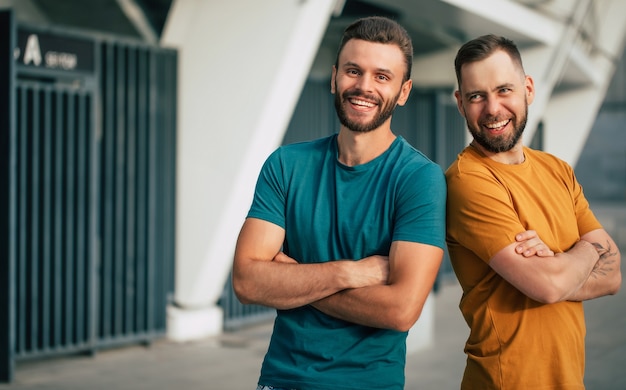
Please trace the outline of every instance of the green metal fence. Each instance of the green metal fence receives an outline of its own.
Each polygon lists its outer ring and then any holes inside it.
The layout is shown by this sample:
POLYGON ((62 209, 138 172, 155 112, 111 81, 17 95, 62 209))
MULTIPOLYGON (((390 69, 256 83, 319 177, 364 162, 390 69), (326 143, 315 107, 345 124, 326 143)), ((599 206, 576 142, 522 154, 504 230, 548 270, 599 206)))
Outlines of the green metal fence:
POLYGON ((1 13, 0 104, 2 111, 0 174, 0 257, 2 281, 0 289, 0 381, 11 381, 16 360, 79 352, 93 353, 99 349, 126 343, 147 343, 165 333, 165 311, 168 297, 173 290, 174 256, 176 51, 148 46, 114 37, 95 36, 84 33, 17 25, 9 11, 1 13))

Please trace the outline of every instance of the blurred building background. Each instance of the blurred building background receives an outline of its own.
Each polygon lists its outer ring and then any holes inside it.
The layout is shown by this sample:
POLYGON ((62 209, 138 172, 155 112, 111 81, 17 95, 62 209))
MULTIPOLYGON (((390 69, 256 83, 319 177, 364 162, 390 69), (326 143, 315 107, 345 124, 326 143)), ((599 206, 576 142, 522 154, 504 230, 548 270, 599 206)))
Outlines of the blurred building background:
MULTIPOLYGON (((410 32, 414 42, 413 89, 411 100, 394 114, 392 128, 445 169, 469 140, 452 95, 455 88, 453 61, 457 48, 467 40, 488 33, 504 35, 519 44, 527 73, 534 77, 538 95, 530 109, 525 143, 558 156, 573 165, 590 201, 626 202, 626 65, 623 52, 626 29, 626 2, 617 0, 485 0, 469 2, 461 0, 228 0, 0 0, 0 8, 12 9, 15 24, 37 32, 91 37, 101 46, 112 40, 112 68, 124 68, 135 55, 141 63, 142 53, 175 53, 175 63, 152 75, 149 82, 158 86, 173 74, 171 83, 145 93, 173 95, 167 104, 148 108, 151 114, 173 111, 173 116, 155 116, 156 128, 168 120, 175 124, 175 135, 158 141, 170 146, 172 165, 159 165, 154 175, 171 178, 149 189, 172 195, 161 201, 172 206, 172 219, 154 220, 168 226, 161 230, 163 247, 155 246, 155 256, 161 256, 163 263, 155 269, 129 267, 124 259, 137 257, 132 244, 109 241, 112 261, 121 262, 119 273, 112 267, 111 289, 116 290, 103 308, 102 297, 109 293, 98 285, 89 299, 96 307, 85 304, 90 329, 99 343, 75 343, 74 349, 96 349, 104 345, 167 337, 179 341, 196 340, 272 317, 273 311, 260 307, 243 307, 235 301, 228 281, 236 237, 249 207, 257 175, 264 160, 279 144, 325 136, 338 130, 329 84, 331 70, 342 31, 355 18, 378 14, 396 19, 410 32), (144 274, 158 281, 163 300, 138 303, 138 279, 144 274), (134 311, 143 308, 150 311, 157 324, 146 333, 134 311), (110 330, 105 325, 108 317, 117 317, 110 330)), ((18 282, 8 284, 1 297, 8 303, 2 327, 8 360, 72 351, 68 346, 40 345, 49 331, 41 306, 47 301, 44 281, 31 282, 28 294, 18 282), (32 333, 24 333, 23 324, 28 323, 32 333)), ((121 94, 110 97, 119 107, 94 139, 92 148, 105 156, 107 132, 117 132, 120 116, 129 114, 121 94)), ((427 306, 411 337, 409 349, 426 345, 432 340, 432 307, 427 306)), ((136 67, 136 78, 172 60, 148 55, 146 61, 157 61, 153 68, 136 67)), ((98 274, 107 271, 106 257, 98 255, 92 262, 97 286, 98 274)), ((97 96, 93 102, 96 119, 106 111, 107 97, 97 96)), ((133 203, 152 202, 149 191, 132 193, 133 203)), ((96 90, 106 95, 106 77, 95 76, 96 90)), ((98 247, 108 245, 97 226, 94 230, 98 247)), ((112 75, 111 88, 125 89, 127 85, 112 75)), ((38 268, 23 267, 21 277, 37 279, 24 273, 39 272, 38 268)), ((131 211, 126 200, 119 212, 123 217, 131 211)), ((106 49, 98 72, 106 73, 106 49)), ((18 189, 5 199, 5 207, 11 206, 11 196, 19 197, 18 189)), ((108 215, 103 201, 102 220, 108 215)), ((123 142, 119 135, 110 144, 123 142)), ((441 275, 451 272, 445 264, 441 275)), ((19 270, 19 263, 6 263, 19 270)), ((1 256, 13 254, 8 248, 1 256)))

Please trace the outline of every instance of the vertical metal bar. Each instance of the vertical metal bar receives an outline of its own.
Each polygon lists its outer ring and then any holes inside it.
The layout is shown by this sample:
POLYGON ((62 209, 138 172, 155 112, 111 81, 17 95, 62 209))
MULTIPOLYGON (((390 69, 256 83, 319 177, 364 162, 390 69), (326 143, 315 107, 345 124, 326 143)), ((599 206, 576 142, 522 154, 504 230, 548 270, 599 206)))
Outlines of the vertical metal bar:
POLYGON ((28 105, 26 88, 20 88, 19 91, 19 118, 19 130, 18 141, 19 147, 18 156, 19 160, 18 173, 19 188, 18 211, 18 254, 17 285, 18 289, 17 294, 18 301, 17 324, 18 333, 16 343, 16 351, 18 354, 26 350, 26 336, 25 332, 27 324, 26 310, 27 310, 26 272, 27 258, 27 204, 26 200, 27 188, 28 153, 27 148, 28 136, 27 121, 27 109, 28 105))
MULTIPOLYGON (((176 152, 177 148, 176 135, 176 110, 167 108, 177 106, 176 82, 177 76, 177 60, 176 53, 168 51, 166 54, 167 58, 167 66, 164 78, 167 82, 167 88, 163 95, 168 99, 163 110, 166 120, 163 122, 167 124, 167 135, 165 144, 166 148, 168 166, 165 187, 167 195, 166 220, 164 224, 166 228, 166 234, 163 241, 167 243, 166 258, 166 265, 164 275, 165 280, 162 295, 164 299, 161 306, 164 308, 168 305, 167 298, 174 287, 175 261, 175 242, 176 222, 175 218, 176 212, 176 152)), ((162 310, 163 328, 166 325, 165 310, 162 310)))
POLYGON ((29 268, 30 288, 30 335, 29 339, 30 351, 37 350, 38 327, 39 323, 38 308, 40 307, 38 283, 39 271, 39 258, 40 254, 39 249, 40 245, 39 222, 39 198, 40 190, 39 186, 40 148, 40 122, 39 89, 32 86, 31 101, 30 123, 31 145, 29 159, 31 163, 29 200, 30 204, 30 228, 28 240, 30 244, 29 268))
POLYGON ((76 249, 76 275, 75 279, 76 297, 76 309, 75 313, 76 329, 76 338, 79 343, 84 343, 86 332, 86 318, 88 313, 85 303, 86 282, 85 265, 88 261, 87 250, 87 227, 86 218, 87 196, 87 157, 86 159, 87 145, 86 138, 88 129, 85 125, 86 109, 86 97, 84 93, 75 94, 76 106, 76 151, 76 231, 74 238, 76 249))
POLYGON ((64 242, 63 238, 64 220, 64 204, 63 200, 64 186, 64 161, 65 149, 64 145, 65 135, 65 93, 58 90, 54 93, 55 101, 54 164, 54 232, 53 277, 53 300, 55 309, 53 312, 53 344, 57 349, 62 345, 64 316, 63 293, 64 280, 63 276, 64 242))
POLYGON ((126 103, 125 94, 126 82, 125 65, 126 59, 124 47, 118 45, 116 48, 117 55, 116 72, 117 76, 116 89, 116 118, 117 118, 116 129, 117 136, 115 148, 116 166, 115 219, 115 247, 114 266, 115 276, 114 283, 115 287, 114 292, 114 324, 113 328, 116 335, 120 335, 123 330, 124 299, 125 281, 124 273, 125 255, 125 241, 124 243, 125 233, 124 218, 125 212, 124 195, 126 175, 125 168, 126 123, 126 103))
POLYGON ((99 229, 101 221, 99 211, 102 205, 100 196, 101 184, 99 179, 100 170, 101 142, 103 130, 102 97, 104 90, 102 83, 104 79, 102 60, 102 43, 98 42, 94 50, 96 73, 97 77, 92 81, 94 93, 90 101, 89 108, 91 114, 88 119, 90 124, 89 145, 90 182, 89 211, 90 221, 89 226, 90 248, 89 277, 90 283, 89 294, 90 313, 89 322, 89 341, 91 348, 91 353, 94 353, 97 346, 98 334, 98 327, 101 320, 99 303, 101 295, 99 291, 99 271, 102 265, 101 252, 101 233, 99 229))
POLYGON ((101 253, 102 269, 100 278, 101 292, 101 338, 108 338, 112 332, 112 309, 113 305, 112 294, 114 246, 113 226, 115 162, 114 154, 115 126, 115 65, 115 52, 112 44, 106 44, 105 48, 103 76, 103 131, 102 174, 102 193, 103 197, 101 206, 102 224, 101 253))
POLYGON ((138 114, 137 121, 137 195, 138 202, 137 209, 137 234, 136 238, 137 242, 137 278, 135 322, 137 330, 146 331, 146 300, 149 295, 146 290, 146 274, 147 270, 146 263, 146 255, 147 204, 146 200, 148 195, 147 186, 147 136, 146 121, 148 109, 147 95, 149 91, 149 84, 148 80, 149 72, 147 57, 147 51, 144 49, 139 52, 138 57, 138 84, 137 107, 138 114))
POLYGON ((126 285, 124 323, 124 332, 128 335, 132 334, 134 326, 135 299, 136 283, 135 269, 137 260, 136 255, 136 182, 137 178, 136 169, 136 138, 137 76, 136 49, 129 46, 127 54, 127 61, 125 69, 127 74, 126 93, 126 107, 127 111, 126 126, 126 172, 127 176, 126 185, 126 197, 125 201, 126 207, 125 219, 126 231, 125 244, 126 242, 125 255, 126 262, 125 267, 125 283, 126 285))
POLYGON ((148 143, 148 197, 147 201, 148 205, 147 257, 147 289, 148 293, 146 305, 147 307, 147 330, 151 330, 155 329, 155 309, 156 295, 158 292, 155 288, 155 267, 157 252, 155 249, 157 245, 156 228, 156 216, 158 211, 156 201, 158 189, 156 185, 157 179, 157 172, 156 168, 157 160, 157 133, 158 129, 157 122, 157 103, 158 95, 155 85, 157 81, 157 58, 155 52, 151 51, 149 55, 149 71, 150 75, 149 92, 149 105, 148 132, 149 136, 148 143))
MULTIPOLYGON (((161 87, 160 102, 161 106, 160 131, 160 148, 161 153, 160 164, 160 172, 164 173, 160 175, 161 201, 161 206, 160 242, 161 264, 160 291, 158 306, 160 308, 165 307, 167 303, 165 299, 169 277, 168 273, 170 254, 170 240, 168 239, 171 226, 169 226, 169 216, 171 210, 169 180, 172 174, 170 161, 171 157, 169 148, 170 136, 169 116, 166 108, 169 96, 167 94, 170 85, 169 80, 169 56, 165 53, 161 53, 161 87)), ((165 312, 159 309, 159 329, 165 322, 165 312)))
POLYGON ((50 316, 51 300, 52 295, 51 290, 51 278, 52 280, 51 267, 52 248, 51 241, 52 237, 51 218, 52 211, 51 200, 53 188, 52 183, 52 144, 51 123, 52 119, 51 110, 51 89, 46 87, 43 93, 43 165, 43 187, 42 194, 43 198, 42 211, 43 222, 42 223, 42 238, 43 242, 41 260, 42 258, 42 283, 41 296, 42 312, 41 321, 42 327, 41 348, 46 351, 50 346, 50 328, 51 320, 50 316))
POLYGON ((76 154, 76 144, 75 137, 76 133, 75 114, 75 101, 73 95, 68 95, 67 106, 66 128, 65 179, 66 177, 64 234, 66 254, 64 263, 65 277, 65 282, 64 286, 65 294, 65 319, 64 323, 65 327, 65 345, 68 346, 73 344, 75 340, 75 307, 74 303, 75 295, 74 285, 75 281, 74 275, 76 258, 75 245, 75 235, 76 231, 75 220, 75 200, 76 188, 75 184, 76 154))
POLYGON ((15 80, 13 52, 15 45, 15 31, 12 11, 2 11, 0 17, 0 106, 5 109, 4 114, 0 116, 0 187, 5 188, 0 193, 0 214, 6 216, 0 219, 0 257, 4 259, 0 264, 0 332, 0 382, 9 382, 13 380, 15 346, 16 297, 15 280, 15 270, 17 258, 16 248, 17 236, 17 210, 16 206, 17 188, 16 171, 12 168, 17 165, 16 155, 17 151, 16 117, 15 80))
POLYGON ((156 241, 154 243, 155 247, 155 275, 157 275, 155 282, 154 323, 150 330, 154 331, 159 328, 161 321, 161 311, 159 309, 163 303, 161 296, 163 291, 164 273, 163 261, 165 254, 163 250, 164 212, 164 196, 163 179, 166 174, 164 170, 165 166, 164 162, 163 147, 164 141, 163 94, 164 87, 163 73, 164 59, 161 52, 157 52, 158 61, 156 62, 157 76, 153 82, 158 92, 156 101, 157 107, 157 113, 155 127, 155 154, 158 156, 155 162, 155 168, 158 173, 155 177, 155 185, 157 189, 155 196, 156 210, 155 217, 156 221, 155 232, 156 241))

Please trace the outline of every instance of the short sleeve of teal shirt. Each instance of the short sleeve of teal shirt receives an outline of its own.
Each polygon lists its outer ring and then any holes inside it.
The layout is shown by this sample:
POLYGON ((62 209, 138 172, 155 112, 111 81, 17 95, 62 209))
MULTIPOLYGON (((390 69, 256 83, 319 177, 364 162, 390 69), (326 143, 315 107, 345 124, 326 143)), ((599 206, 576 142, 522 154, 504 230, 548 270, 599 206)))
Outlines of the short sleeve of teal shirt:
MULTIPOLYGON (((335 135, 323 139, 280 147, 266 161, 261 171, 248 217, 266 220, 285 229, 284 252, 303 264, 345 259, 358 259, 375 254, 388 255, 391 244, 395 240, 417 242, 444 248, 445 240, 445 216, 446 186, 442 169, 398 136, 386 152, 366 164, 349 167, 338 162, 335 135)), ((260 383, 284 388, 349 389, 403 389, 406 332, 369 328, 330 317, 309 306, 293 310, 278 311, 270 347, 263 363, 260 383)))

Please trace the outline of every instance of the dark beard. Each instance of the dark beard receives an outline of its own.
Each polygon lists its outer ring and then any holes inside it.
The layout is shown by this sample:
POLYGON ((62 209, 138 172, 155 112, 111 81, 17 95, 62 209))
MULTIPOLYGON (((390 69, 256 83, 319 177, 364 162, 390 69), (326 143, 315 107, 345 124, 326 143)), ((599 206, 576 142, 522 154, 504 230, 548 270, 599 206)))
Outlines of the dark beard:
POLYGON ((334 104, 340 123, 351 131, 364 133, 372 131, 381 126, 393 113, 401 92, 393 99, 383 106, 381 111, 368 123, 361 123, 353 121, 349 119, 342 104, 342 102, 347 100, 352 97, 367 97, 368 100, 373 100, 377 102, 379 108, 381 103, 379 99, 370 97, 358 89, 356 90, 348 91, 344 92, 340 97, 338 93, 335 93, 334 104))
POLYGON ((486 136, 485 133, 474 128, 467 123, 468 128, 473 137, 476 142, 489 152, 498 153, 506 152, 512 149, 517 143, 521 137, 525 128, 527 121, 528 106, 526 104, 524 115, 520 122, 516 125, 514 125, 514 130, 512 134, 508 139, 506 136, 490 137, 486 136))

